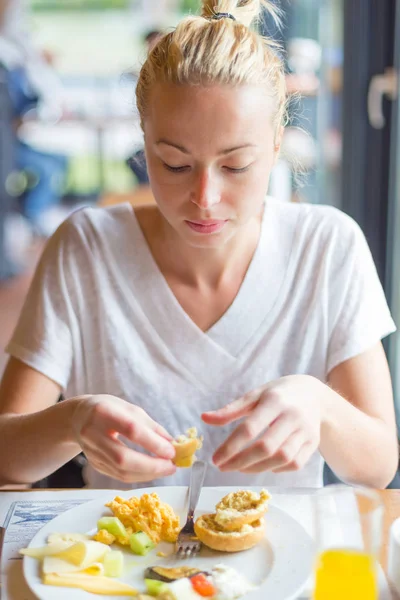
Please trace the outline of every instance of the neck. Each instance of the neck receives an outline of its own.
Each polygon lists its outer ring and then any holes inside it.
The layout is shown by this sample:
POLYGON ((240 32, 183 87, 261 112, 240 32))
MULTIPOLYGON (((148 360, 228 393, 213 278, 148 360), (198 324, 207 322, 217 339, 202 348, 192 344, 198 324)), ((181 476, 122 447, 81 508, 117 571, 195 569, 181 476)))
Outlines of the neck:
POLYGON ((245 225, 222 247, 206 249, 189 246, 176 233, 160 214, 159 235, 148 238, 148 242, 155 258, 164 276, 177 279, 186 285, 198 288, 216 289, 235 278, 239 277, 243 278, 253 257, 260 236, 262 215, 256 216, 245 225))

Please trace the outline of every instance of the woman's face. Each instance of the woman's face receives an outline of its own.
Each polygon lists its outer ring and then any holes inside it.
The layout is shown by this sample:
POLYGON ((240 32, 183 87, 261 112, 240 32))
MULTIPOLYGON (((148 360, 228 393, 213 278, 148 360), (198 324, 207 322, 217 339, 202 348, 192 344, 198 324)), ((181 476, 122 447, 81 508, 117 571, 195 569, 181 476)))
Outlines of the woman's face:
POLYGON ((277 137, 272 124, 272 106, 266 90, 260 87, 247 85, 236 87, 216 85, 207 87, 158 83, 152 90, 149 101, 149 109, 144 124, 146 156, 150 180, 155 199, 162 214, 174 231, 189 244, 196 247, 221 247, 253 219, 258 219, 268 188, 270 173, 279 150, 277 137))

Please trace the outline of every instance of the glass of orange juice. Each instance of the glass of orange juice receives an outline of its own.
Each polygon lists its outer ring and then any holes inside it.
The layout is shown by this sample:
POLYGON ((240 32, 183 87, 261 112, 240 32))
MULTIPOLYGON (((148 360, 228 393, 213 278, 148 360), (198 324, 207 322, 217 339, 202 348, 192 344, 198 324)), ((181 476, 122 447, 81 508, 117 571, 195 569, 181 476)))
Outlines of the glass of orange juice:
POLYGON ((381 539, 383 506, 378 493, 369 489, 339 485, 331 485, 317 492, 314 497, 315 533, 316 537, 317 551, 314 568, 314 585, 313 600, 378 600, 379 593, 378 588, 377 565, 381 539))

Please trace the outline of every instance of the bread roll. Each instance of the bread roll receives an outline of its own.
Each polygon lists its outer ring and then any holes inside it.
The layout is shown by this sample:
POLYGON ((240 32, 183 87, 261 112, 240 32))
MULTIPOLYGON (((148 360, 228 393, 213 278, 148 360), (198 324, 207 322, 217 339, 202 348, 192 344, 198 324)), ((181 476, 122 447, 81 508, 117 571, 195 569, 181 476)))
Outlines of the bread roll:
POLYGON ((187 430, 186 435, 179 435, 172 443, 175 449, 176 454, 173 460, 174 464, 178 467, 186 468, 191 467, 196 458, 195 456, 195 452, 202 447, 202 437, 197 437, 197 429, 194 427, 187 430))
POLYGON ((265 533, 265 522, 263 518, 251 524, 243 525, 238 531, 226 531, 221 529, 219 525, 215 520, 215 514, 207 514, 199 517, 196 521, 194 526, 196 535, 202 543, 212 549, 224 552, 236 552, 246 550, 251 548, 261 541, 265 533))
POLYGON ((239 490, 226 495, 216 506, 216 513, 215 520, 222 530, 232 531, 240 529, 243 525, 250 524, 263 518, 268 509, 268 501, 271 497, 265 489, 259 493, 247 490, 239 490))

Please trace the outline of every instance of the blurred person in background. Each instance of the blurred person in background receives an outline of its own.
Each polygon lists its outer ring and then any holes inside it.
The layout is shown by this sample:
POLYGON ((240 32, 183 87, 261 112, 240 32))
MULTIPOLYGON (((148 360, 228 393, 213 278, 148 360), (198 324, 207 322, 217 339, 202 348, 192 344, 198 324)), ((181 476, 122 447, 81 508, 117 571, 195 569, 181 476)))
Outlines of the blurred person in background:
MULTIPOLYGON (((147 169, 145 153, 143 148, 141 148, 128 158, 126 162, 136 178, 139 186, 149 186, 149 179, 147 169)), ((161 38, 163 34, 160 30, 150 30, 146 35, 144 39, 147 54, 150 53, 157 43, 161 38)))
POLYGON ((25 118, 29 117, 45 121, 56 122, 63 116, 63 89, 59 79, 50 63, 49 56, 36 47, 26 29, 21 14, 16 19, 13 13, 15 8, 12 0, 0 0, 0 61, 6 70, 6 79, 13 110, 14 129, 16 134, 16 167, 25 182, 21 200, 21 210, 32 226, 35 233, 48 237, 68 214, 60 205, 68 167, 67 158, 63 155, 41 151, 24 142, 19 135, 20 128, 25 118))

